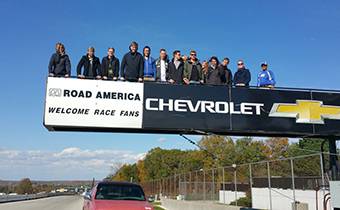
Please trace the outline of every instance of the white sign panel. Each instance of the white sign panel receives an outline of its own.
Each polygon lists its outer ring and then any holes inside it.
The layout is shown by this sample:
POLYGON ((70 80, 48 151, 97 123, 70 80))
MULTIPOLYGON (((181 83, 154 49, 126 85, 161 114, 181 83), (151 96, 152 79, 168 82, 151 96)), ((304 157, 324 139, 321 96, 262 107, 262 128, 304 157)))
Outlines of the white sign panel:
POLYGON ((142 128, 143 108, 143 83, 118 82, 112 81, 75 79, 71 78, 48 78, 46 96, 44 122, 46 126, 86 127, 117 128, 142 128))

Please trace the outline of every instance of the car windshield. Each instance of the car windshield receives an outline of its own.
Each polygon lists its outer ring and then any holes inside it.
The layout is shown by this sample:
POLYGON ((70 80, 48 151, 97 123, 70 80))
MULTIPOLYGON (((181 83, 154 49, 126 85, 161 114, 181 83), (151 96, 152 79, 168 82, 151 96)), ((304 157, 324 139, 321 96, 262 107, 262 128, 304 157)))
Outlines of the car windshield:
POLYGON ((99 185, 98 185, 96 194, 95 199, 100 200, 134 200, 145 201, 145 196, 143 191, 140 186, 130 185, 125 185, 105 184, 101 184, 99 185))

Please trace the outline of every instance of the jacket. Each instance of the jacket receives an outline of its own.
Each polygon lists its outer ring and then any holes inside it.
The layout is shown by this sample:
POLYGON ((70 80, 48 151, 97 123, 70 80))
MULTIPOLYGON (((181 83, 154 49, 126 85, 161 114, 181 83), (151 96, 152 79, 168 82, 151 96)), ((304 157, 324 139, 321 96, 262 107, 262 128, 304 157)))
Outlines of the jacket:
POLYGON ((51 73, 55 75, 56 76, 65 76, 67 73, 70 77, 71 73, 71 65, 69 57, 67 54, 61 55, 57 53, 55 53, 51 56, 48 67, 49 73, 51 73))
POLYGON ((131 81, 138 80, 138 78, 143 78, 144 65, 143 56, 138 52, 135 53, 129 52, 124 55, 124 56, 121 63, 121 70, 120 77, 122 77, 128 80, 133 80, 131 81))
POLYGON ((172 60, 169 64, 169 80, 171 79, 175 81, 176 84, 183 84, 183 78, 184 64, 182 60, 180 60, 180 63, 177 69, 176 66, 174 62, 174 59, 172 59, 172 60))
POLYGON ((144 76, 151 77, 155 78, 156 74, 156 66, 155 64, 156 60, 154 58, 150 57, 147 59, 146 60, 144 56, 143 58, 144 64, 144 76))
POLYGON ((119 77, 119 59, 114 56, 113 56, 110 60, 108 56, 107 56, 102 59, 101 69, 102 73, 101 77, 102 76, 104 76, 112 78, 115 77, 119 77), (113 73, 112 75, 109 75, 109 65, 111 65, 113 73))
POLYGON ((90 69, 90 60, 88 56, 89 55, 83 55, 77 66, 77 75, 83 75, 87 77, 95 77, 99 75, 101 75, 101 67, 99 58, 95 56, 93 56, 92 67, 92 69, 90 69), (84 69, 83 74, 82 72, 82 68, 84 69))
MULTIPOLYGON (((161 81, 162 77, 161 79, 161 60, 162 59, 158 58, 155 63, 156 67, 156 81, 161 81)), ((165 62, 165 80, 168 81, 169 79, 169 60, 168 59, 164 60, 165 62)))
POLYGON ((220 66, 224 71, 225 72, 223 77, 222 80, 223 83, 229 85, 227 86, 231 86, 232 85, 233 77, 231 70, 226 66, 220 65, 220 66))
POLYGON ((262 70, 258 75, 258 81, 257 85, 260 87, 261 87, 270 86, 268 85, 274 86, 276 83, 273 72, 269 70, 262 70))
POLYGON ((240 68, 242 69, 238 69, 234 76, 234 85, 241 83, 246 84, 244 85, 248 87, 251 80, 251 75, 249 70, 245 68, 240 68))
POLYGON ((223 79, 225 75, 225 73, 224 69, 219 66, 218 66, 215 68, 214 68, 211 66, 209 66, 207 75, 206 76, 206 84, 215 85, 222 85, 223 83, 223 79))
POLYGON ((202 81, 203 80, 203 76, 202 67, 198 60, 194 61, 196 62, 192 62, 189 60, 184 63, 184 67, 183 78, 188 78, 186 79, 190 80, 193 67, 194 66, 196 66, 196 68, 198 72, 198 81, 202 81))

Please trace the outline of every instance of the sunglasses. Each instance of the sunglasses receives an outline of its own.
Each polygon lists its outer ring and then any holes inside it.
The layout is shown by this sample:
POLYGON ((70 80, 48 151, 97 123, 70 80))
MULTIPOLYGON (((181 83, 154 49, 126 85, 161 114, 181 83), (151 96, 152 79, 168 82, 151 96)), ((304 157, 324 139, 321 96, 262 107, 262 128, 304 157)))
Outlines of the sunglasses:
POLYGON ((191 56, 196 56, 196 54, 191 54, 191 56))
POLYGON ((238 63, 238 65, 243 65, 243 63, 238 63))

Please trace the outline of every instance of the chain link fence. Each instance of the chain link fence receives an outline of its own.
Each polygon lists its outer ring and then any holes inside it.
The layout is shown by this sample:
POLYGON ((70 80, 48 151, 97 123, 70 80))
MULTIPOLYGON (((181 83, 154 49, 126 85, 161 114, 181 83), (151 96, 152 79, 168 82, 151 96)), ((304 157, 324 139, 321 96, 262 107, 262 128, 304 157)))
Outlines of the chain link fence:
POLYGON ((290 158, 286 158, 238 165, 234 164, 230 166, 208 169, 202 169, 183 174, 177 174, 173 176, 147 182, 142 184, 147 194, 156 196, 179 200, 204 200, 215 201, 224 204, 251 207, 259 209, 268 209, 272 210, 279 209, 297 209, 297 206, 302 205, 308 206, 308 209, 324 209, 325 196, 329 193, 329 181, 337 178, 331 176, 330 157, 335 157, 338 162, 339 156, 335 154, 323 153, 316 154, 306 155, 290 158))

